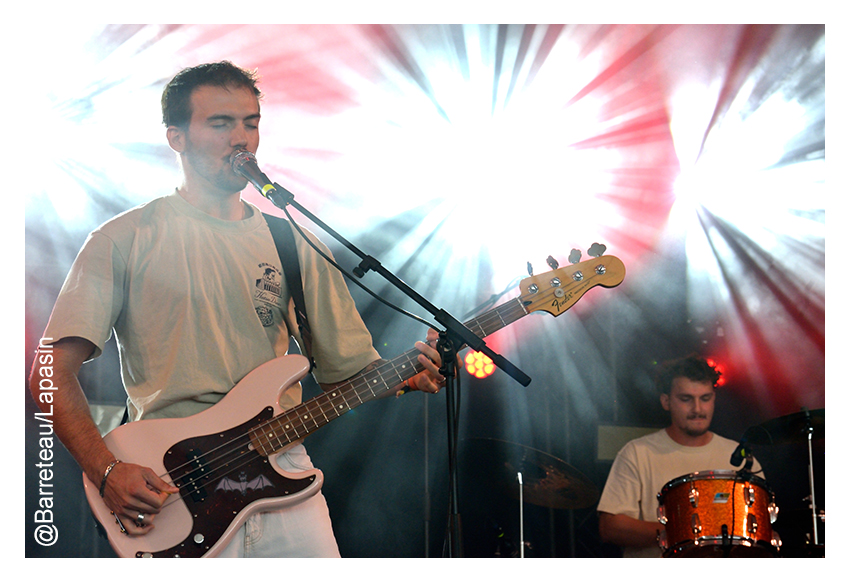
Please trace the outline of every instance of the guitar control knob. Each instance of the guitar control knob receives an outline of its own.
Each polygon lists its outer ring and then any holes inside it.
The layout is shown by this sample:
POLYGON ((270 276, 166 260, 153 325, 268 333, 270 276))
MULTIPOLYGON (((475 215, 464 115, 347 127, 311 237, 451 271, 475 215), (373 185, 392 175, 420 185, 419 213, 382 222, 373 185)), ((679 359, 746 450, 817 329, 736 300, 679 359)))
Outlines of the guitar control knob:
POLYGON ((196 533, 193 537, 193 541, 197 544, 199 545, 203 543, 205 539, 203 534, 199 533, 196 533))

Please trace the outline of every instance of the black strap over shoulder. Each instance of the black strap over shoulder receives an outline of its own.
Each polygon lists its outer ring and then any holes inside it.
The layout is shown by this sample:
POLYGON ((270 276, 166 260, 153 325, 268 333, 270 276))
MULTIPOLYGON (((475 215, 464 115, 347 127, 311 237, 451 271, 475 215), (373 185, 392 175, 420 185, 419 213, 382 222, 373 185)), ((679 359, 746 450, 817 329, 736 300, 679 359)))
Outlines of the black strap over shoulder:
POLYGON ((294 235, 291 225, 284 219, 263 213, 279 254, 286 281, 295 306, 296 319, 306 352, 311 365, 311 369, 315 367, 315 363, 312 357, 312 336, 307 318, 307 314, 303 292, 303 286, 294 235))

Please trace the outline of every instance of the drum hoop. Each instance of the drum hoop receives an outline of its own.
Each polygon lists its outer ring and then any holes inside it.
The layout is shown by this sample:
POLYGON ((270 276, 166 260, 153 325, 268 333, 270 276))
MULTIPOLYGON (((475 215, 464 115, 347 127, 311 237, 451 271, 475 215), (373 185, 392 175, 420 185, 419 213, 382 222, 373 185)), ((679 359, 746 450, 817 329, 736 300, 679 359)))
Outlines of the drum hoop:
MULTIPOLYGON (((696 539, 690 539, 680 542, 663 552, 664 557, 668 557, 684 551, 696 548, 701 548, 717 546, 724 546, 722 536, 702 536, 696 539)), ((728 536, 726 544, 730 546, 757 548, 768 550, 778 555, 778 548, 766 541, 743 537, 739 535, 728 536)))
POLYGON ((755 484, 767 492, 772 499, 773 493, 766 481, 762 478, 755 475, 750 475, 745 478, 738 475, 738 471, 726 470, 711 470, 709 471, 698 471, 677 477, 669 481, 661 490, 658 495, 659 500, 665 496, 667 492, 679 486, 689 482, 705 480, 723 480, 744 483, 755 484))

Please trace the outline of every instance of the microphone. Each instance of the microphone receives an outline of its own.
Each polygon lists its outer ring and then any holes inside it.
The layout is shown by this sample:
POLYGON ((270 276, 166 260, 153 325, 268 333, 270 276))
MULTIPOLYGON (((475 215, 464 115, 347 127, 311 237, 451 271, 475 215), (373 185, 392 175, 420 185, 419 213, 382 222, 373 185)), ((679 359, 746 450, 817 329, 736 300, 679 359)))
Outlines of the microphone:
POLYGON ((734 466, 737 467, 741 465, 750 453, 746 445, 746 441, 741 441, 733 452, 729 462, 734 466))
POLYGON ((751 474, 751 470, 754 463, 753 456, 746 439, 746 433, 734 451, 730 459, 730 462, 733 466, 738 467, 744 462, 744 467, 738 471, 738 475, 747 476, 751 474))
POLYGON ((231 156, 230 160, 233 171, 237 174, 247 179, 262 195, 270 200, 278 206, 282 208, 281 203, 285 206, 286 202, 279 199, 282 194, 292 197, 290 193, 281 187, 274 185, 270 179, 261 171, 258 165, 257 160, 254 154, 245 150, 237 150, 231 156))

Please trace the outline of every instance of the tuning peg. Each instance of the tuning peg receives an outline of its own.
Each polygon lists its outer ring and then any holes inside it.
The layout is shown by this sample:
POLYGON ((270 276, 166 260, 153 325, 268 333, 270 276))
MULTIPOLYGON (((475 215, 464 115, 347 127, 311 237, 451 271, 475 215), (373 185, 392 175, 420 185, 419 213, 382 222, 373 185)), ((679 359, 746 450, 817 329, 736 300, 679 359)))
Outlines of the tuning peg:
POLYGON ((607 248, 605 245, 598 243, 594 243, 587 252, 590 256, 598 258, 602 256, 607 248))
POLYGON ((527 262, 527 271, 529 275, 529 276, 533 276, 533 268, 531 262, 527 262))
POLYGON ((547 257, 546 261, 550 268, 554 270, 558 268, 559 264, 557 260, 555 259, 554 259, 551 255, 547 257))
POLYGON ((576 249, 572 249, 568 259, 571 264, 577 264, 581 259, 582 254, 580 250, 576 249))

